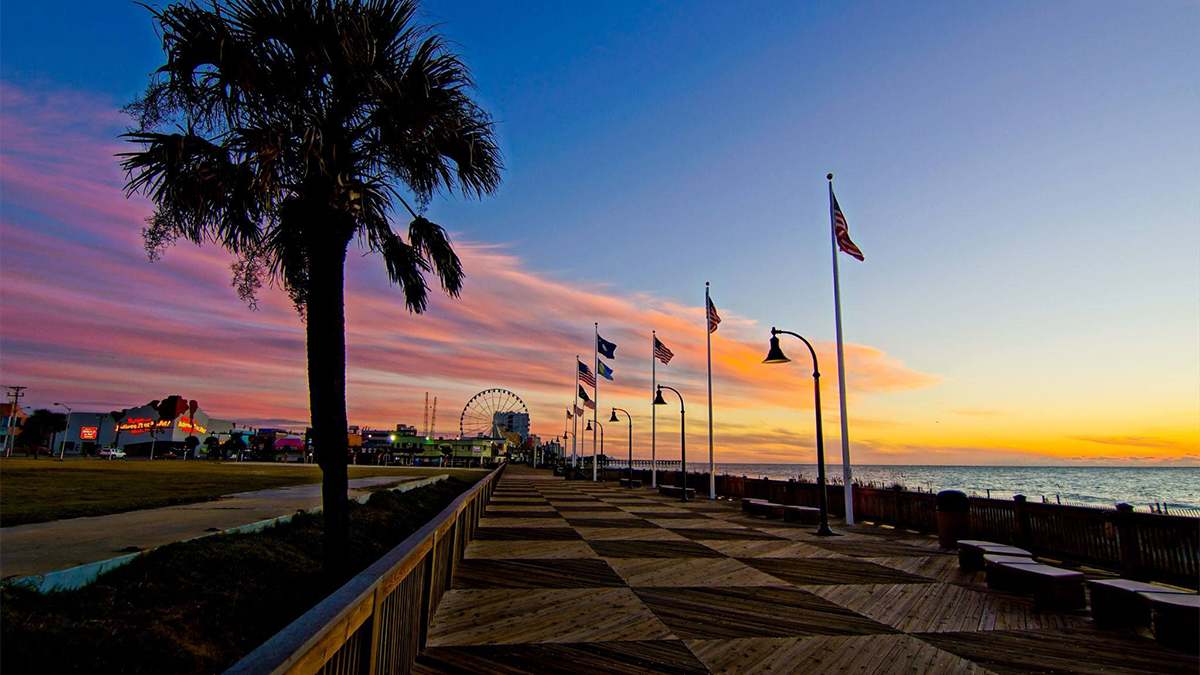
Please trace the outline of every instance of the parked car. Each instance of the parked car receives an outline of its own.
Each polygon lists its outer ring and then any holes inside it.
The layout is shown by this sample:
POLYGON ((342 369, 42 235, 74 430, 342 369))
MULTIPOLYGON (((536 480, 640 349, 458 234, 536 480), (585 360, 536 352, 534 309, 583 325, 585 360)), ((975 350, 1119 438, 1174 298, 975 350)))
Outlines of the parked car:
POLYGON ((119 448, 103 448, 98 453, 98 457, 109 459, 125 459, 126 455, 125 451, 119 448))

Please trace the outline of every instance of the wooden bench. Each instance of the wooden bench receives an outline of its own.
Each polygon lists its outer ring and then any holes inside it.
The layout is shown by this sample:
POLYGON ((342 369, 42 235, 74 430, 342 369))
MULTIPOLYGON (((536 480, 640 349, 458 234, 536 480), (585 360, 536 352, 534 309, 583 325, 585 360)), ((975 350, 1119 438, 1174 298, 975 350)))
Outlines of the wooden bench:
POLYGON ((1200 595, 1151 592, 1153 593, 1139 593, 1140 598, 1148 604, 1151 612, 1151 624, 1156 639, 1161 645, 1196 653, 1200 639, 1200 595))
POLYGON ((636 479, 621 478, 619 481, 619 487, 639 488, 643 485, 640 479, 636 479))
POLYGON ((983 568, 987 570, 987 585, 995 590, 1014 591, 1021 591, 1018 580, 1009 574, 1007 570, 1001 567, 1002 563, 1032 565, 1041 564, 1032 558, 1019 555, 990 554, 990 553, 983 556, 983 568))
MULTIPOLYGON (((660 494, 673 497, 682 497, 682 488, 676 486, 660 485, 658 489, 660 494)), ((695 490, 692 488, 687 488, 687 499, 693 499, 695 495, 695 490)))
POLYGON ((1188 595, 1193 593, 1180 589, 1175 589, 1127 579, 1095 579, 1087 582, 1093 619, 1098 625, 1111 627, 1132 626, 1149 626, 1151 622, 1150 603, 1141 594, 1163 593, 1170 594, 1188 595))
POLYGON ((764 506, 769 503, 767 500, 754 498, 741 498, 741 507, 743 512, 749 514, 754 514, 761 513, 764 506))
POLYGON ((794 522, 804 524, 818 524, 820 521, 820 511, 818 508, 793 505, 782 506, 783 510, 783 519, 788 522, 794 522))
POLYGON ((998 562, 986 562, 988 587, 1033 594, 1035 610, 1055 609, 1072 610, 1086 606, 1085 577, 1083 573, 1034 562, 998 562))
POLYGON ((1032 557, 1032 553, 1024 549, 1012 546, 981 540, 958 540, 959 567, 965 570, 976 571, 984 568, 984 556, 988 554, 1012 556, 1032 557))

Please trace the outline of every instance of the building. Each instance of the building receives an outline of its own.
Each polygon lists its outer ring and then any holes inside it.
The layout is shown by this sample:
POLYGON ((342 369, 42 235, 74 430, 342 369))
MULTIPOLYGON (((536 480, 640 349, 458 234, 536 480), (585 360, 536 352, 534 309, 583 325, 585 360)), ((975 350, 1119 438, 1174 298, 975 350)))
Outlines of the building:
MULTIPOLYGON (((68 414, 67 429, 56 436, 52 445, 52 451, 68 454, 92 454, 103 447, 119 447, 131 455, 149 455, 152 445, 157 453, 181 450, 186 447, 185 438, 195 435, 200 441, 202 450, 204 441, 209 435, 225 441, 234 430, 234 423, 209 417, 204 411, 197 409, 193 418, 186 413, 171 420, 160 420, 157 409, 149 405, 125 409, 123 416, 118 420, 109 412, 72 412, 68 414)), ((249 436, 250 430, 238 430, 249 436)))
POLYGON ((378 438, 368 447, 368 432, 364 432, 364 444, 360 451, 354 453, 354 461, 358 463, 411 465, 416 466, 441 466, 474 467, 494 465, 506 457, 511 446, 508 441, 491 439, 458 439, 428 438, 417 435, 402 435, 386 431, 387 436, 378 438))
POLYGON ((502 436, 507 433, 516 433, 523 441, 530 436, 530 418, 527 413, 511 412, 498 412, 493 414, 493 430, 502 436))

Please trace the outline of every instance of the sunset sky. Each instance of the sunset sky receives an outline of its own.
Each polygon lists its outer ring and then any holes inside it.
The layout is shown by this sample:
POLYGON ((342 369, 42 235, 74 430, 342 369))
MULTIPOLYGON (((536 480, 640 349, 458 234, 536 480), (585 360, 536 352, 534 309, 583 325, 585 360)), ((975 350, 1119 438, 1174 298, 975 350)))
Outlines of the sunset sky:
MULTIPOLYGON (((453 42, 477 77, 477 98, 494 115, 507 169, 498 195, 475 203, 452 196, 433 202, 428 215, 451 230, 469 274, 461 300, 436 297, 427 315, 409 316, 378 258, 351 254, 348 275, 349 412, 354 425, 419 424, 425 391, 439 398, 438 431, 455 432, 462 403, 479 389, 505 386, 526 399, 542 437, 560 435, 572 392, 575 354, 591 359, 593 320, 618 347, 615 386, 601 386, 601 408, 616 404, 634 414, 636 455, 649 456, 650 329, 678 354, 659 376, 687 396, 690 459, 706 448, 703 292, 706 279, 724 319, 713 341, 717 461, 810 462, 814 460, 811 382, 802 344, 785 341, 793 365, 761 366, 771 325, 803 333, 819 346, 830 457, 840 454, 826 175, 830 171, 864 263, 841 257, 853 461, 857 463, 1200 465, 1200 73, 1200 3, 1160 2, 800 3, 426 3, 423 15, 453 42)), ((78 410, 110 410, 174 393, 197 399, 211 416, 302 429, 308 413, 302 325, 284 293, 267 289, 254 312, 230 288, 230 256, 215 247, 175 246, 160 262, 148 262, 139 236, 149 205, 123 196, 119 136, 129 122, 120 111, 163 60, 147 12, 130 2, 3 3, 0 34, 0 385, 26 384, 28 406, 64 401, 78 410)), ((660 410, 659 457, 677 457, 678 418, 671 406, 660 410)), ((609 452, 624 453, 624 426, 608 425, 609 452)))

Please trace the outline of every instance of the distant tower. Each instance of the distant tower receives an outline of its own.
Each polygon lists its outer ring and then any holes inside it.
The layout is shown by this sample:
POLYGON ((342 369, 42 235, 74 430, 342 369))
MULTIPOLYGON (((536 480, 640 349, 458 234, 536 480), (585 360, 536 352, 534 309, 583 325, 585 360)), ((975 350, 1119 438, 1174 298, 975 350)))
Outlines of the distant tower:
POLYGON ((437 401, 437 396, 435 395, 433 400, 432 409, 432 414, 430 423, 429 438, 436 438, 436 423, 437 401))
POLYGON ((429 393, 425 391, 425 399, 422 425, 421 430, 422 435, 427 437, 430 436, 429 431, 429 393))

